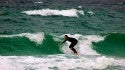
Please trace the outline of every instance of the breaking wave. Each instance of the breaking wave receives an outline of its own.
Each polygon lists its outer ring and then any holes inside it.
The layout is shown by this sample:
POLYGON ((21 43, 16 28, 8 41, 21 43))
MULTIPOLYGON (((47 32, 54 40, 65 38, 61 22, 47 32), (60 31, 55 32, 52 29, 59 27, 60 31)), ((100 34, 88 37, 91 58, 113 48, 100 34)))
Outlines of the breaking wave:
MULTIPOLYGON (((70 54, 74 53, 69 49, 70 42, 67 41, 67 42, 62 45, 59 44, 64 40, 63 37, 65 35, 56 35, 40 33, 21 33, 23 34, 7 35, 0 35, 0 55, 34 55, 51 54, 70 54)), ((76 34, 70 35, 72 34, 67 34, 68 36, 76 38, 78 40, 78 44, 74 47, 78 52, 79 54, 88 55, 103 55, 120 56, 125 56, 124 52, 125 50, 125 42, 124 44, 125 38, 125 34, 120 34, 114 33, 116 34, 109 34, 101 36, 102 35, 86 35, 76 34)))
POLYGON ((35 15, 48 16, 54 16, 52 15, 57 16, 61 16, 74 17, 79 17, 78 14, 84 15, 84 11, 75 9, 62 10, 48 9, 44 9, 40 10, 36 10, 24 11, 21 13, 26 13, 28 15, 35 15))

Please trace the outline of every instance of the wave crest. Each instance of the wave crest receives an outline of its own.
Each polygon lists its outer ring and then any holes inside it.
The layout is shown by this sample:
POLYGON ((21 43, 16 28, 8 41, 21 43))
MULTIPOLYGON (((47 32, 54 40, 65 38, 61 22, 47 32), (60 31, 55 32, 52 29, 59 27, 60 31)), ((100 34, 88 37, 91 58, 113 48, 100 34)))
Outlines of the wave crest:
POLYGON ((35 15, 48 16, 56 15, 57 16, 58 15, 70 17, 78 17, 78 14, 84 15, 84 11, 75 9, 64 10, 60 10, 48 9, 44 9, 40 10, 36 10, 24 11, 21 13, 26 13, 28 15, 35 15))
POLYGON ((44 38, 44 33, 32 33, 34 34, 28 33, 20 33, 22 34, 9 35, 0 35, 0 37, 19 37, 17 36, 22 37, 27 37, 29 40, 34 42, 38 44, 41 44, 44 38))

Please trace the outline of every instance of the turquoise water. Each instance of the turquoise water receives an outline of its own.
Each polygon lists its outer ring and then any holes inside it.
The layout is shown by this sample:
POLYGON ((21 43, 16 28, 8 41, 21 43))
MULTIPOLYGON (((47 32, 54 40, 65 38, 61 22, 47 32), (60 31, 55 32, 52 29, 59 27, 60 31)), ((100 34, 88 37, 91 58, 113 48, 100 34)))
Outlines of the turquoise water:
POLYGON ((94 43, 95 47, 93 48, 96 50, 100 53, 108 55, 119 56, 123 56, 124 57, 125 56, 124 52, 125 48, 125 42, 124 44, 125 39, 125 35, 123 34, 110 34, 104 39, 106 40, 96 43, 94 43), (119 51, 118 52, 118 50, 119 50, 119 51))
POLYGON ((59 46, 58 42, 54 41, 52 37, 48 35, 46 35, 44 41, 40 44, 36 44, 35 42, 31 41, 27 38, 25 37, 21 37, 17 36, 11 37, 8 38, 7 36, 7 38, 5 37, 0 38, 0 42, 1 46, 0 49, 1 47, 0 51, 1 49, 1 55, 34 55, 49 54, 61 54, 61 51, 59 50, 59 46))
POLYGON ((16 1, 6 0, 7 1, 1 0, 0 3, 0 62, 0 68, 6 70, 10 69, 13 70, 97 70, 115 70, 113 69, 120 70, 124 70, 125 68, 125 58, 124 60, 125 55, 124 51, 125 51, 125 16, 125 1, 119 0, 120 1, 112 0, 90 0, 92 1, 84 0, 57 0, 40 0, 34 1, 30 0, 20 0, 16 1), (73 53, 68 47, 71 43, 67 42, 61 45, 59 44, 64 40, 63 37, 65 34, 78 40, 78 44, 74 47, 78 51, 79 55, 73 55, 73 53))

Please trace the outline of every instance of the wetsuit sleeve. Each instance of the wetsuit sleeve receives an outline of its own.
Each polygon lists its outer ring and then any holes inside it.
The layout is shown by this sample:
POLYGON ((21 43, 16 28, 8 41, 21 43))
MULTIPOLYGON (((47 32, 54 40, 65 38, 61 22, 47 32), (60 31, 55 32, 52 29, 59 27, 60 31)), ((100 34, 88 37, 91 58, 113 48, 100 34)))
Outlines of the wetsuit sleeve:
POLYGON ((60 44, 62 44, 67 41, 65 40, 60 44))

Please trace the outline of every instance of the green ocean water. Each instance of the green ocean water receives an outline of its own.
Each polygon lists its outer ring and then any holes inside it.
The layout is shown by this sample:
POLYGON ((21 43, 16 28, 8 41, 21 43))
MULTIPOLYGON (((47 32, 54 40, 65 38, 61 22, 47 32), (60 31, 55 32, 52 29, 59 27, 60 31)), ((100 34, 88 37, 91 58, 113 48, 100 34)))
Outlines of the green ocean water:
POLYGON ((124 50, 125 52, 125 1, 123 0, 24 0, 0 0, 0 62, 0 68, 6 70, 10 69, 13 70, 115 70, 113 69, 120 70, 124 70, 125 68, 125 62, 124 64, 125 58, 124 60, 125 55, 124 50), (71 43, 67 42, 62 45, 59 44, 64 40, 63 37, 65 34, 78 40, 78 44, 75 47, 79 54, 78 56, 73 55, 72 52, 68 47, 71 43), (8 67, 4 66, 7 65, 8 67))
POLYGON ((61 51, 59 50, 59 46, 58 42, 54 41, 52 37, 52 36, 47 35, 47 36, 44 37, 46 38, 42 43, 42 44, 37 45, 36 43, 29 40, 28 38, 24 37, 20 37, 6 38, 2 37, 4 38, 0 38, 0 42, 1 46, 0 48, 1 52, 0 51, 1 55, 39 55, 43 54, 41 55, 46 54, 61 54, 61 51))

